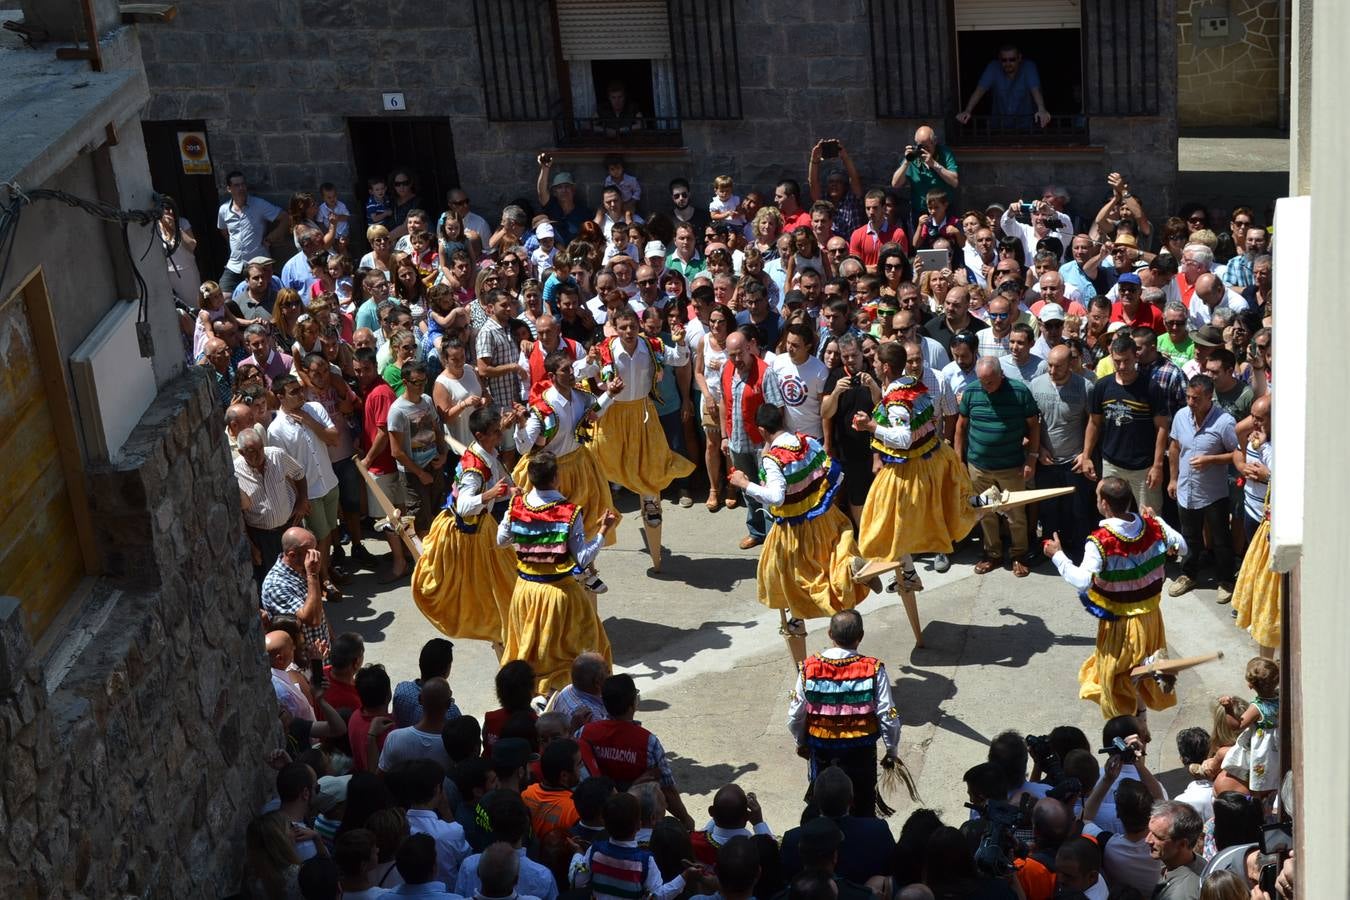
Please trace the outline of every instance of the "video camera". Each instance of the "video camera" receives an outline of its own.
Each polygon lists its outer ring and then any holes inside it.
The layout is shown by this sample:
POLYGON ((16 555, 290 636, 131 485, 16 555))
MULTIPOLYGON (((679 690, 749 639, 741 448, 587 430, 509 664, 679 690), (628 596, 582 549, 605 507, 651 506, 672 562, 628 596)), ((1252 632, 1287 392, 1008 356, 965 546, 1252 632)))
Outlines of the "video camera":
POLYGON ((1070 802, 1082 794, 1083 787, 1079 779, 1065 775, 1061 759, 1054 750, 1048 735, 1028 735, 1025 739, 1028 753, 1037 764, 1041 771, 1044 783, 1053 786, 1047 795, 1062 802, 1070 802))
POLYGON ((1115 737, 1110 745, 1099 750, 1098 754, 1106 754, 1108 758, 1118 756, 1120 757, 1122 764, 1132 764, 1136 761, 1137 757, 1135 748, 1127 744, 1123 738, 1115 737))
POLYGON ((975 868, 981 876, 991 878, 1005 878, 1015 870, 1014 860, 1025 856, 1028 848, 1016 836, 1015 831, 1026 824, 1029 819, 1029 794, 1020 807, 1006 801, 989 800, 983 808, 967 803, 967 807, 975 811, 985 827, 974 855, 975 868))

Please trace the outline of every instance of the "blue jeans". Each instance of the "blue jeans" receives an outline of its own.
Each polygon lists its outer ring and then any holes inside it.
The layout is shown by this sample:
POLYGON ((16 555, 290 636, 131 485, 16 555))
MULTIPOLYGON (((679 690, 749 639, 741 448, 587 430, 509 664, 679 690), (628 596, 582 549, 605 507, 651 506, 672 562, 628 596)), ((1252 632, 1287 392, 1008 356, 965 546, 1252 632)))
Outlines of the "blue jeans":
MULTIPOLYGON (((743 500, 746 510, 746 525, 749 535, 762 541, 767 533, 769 519, 767 511, 761 503, 750 498, 748 494, 743 494, 743 500)), ((736 469, 744 473, 750 481, 759 484, 759 455, 756 451, 744 452, 733 451, 731 454, 732 464, 736 469)))

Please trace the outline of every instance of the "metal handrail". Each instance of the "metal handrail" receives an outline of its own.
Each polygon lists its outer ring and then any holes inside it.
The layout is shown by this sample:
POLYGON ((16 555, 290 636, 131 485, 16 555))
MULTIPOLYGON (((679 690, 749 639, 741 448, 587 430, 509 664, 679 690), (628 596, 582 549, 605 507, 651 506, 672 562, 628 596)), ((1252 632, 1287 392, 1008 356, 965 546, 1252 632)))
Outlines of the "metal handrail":
POLYGON ((1088 139, 1087 117, 1081 114, 1053 114, 1049 124, 1044 127, 1036 125, 1032 117, 1015 117, 984 114, 972 116, 971 120, 964 124, 951 119, 947 125, 951 143, 969 146, 1026 145, 1042 146, 1087 144, 1088 139))
POLYGON ((677 117, 645 117, 635 120, 620 120, 604 116, 586 117, 569 117, 559 116, 554 118, 555 136, 559 146, 612 146, 621 147, 644 146, 678 146, 682 142, 681 123, 677 117))

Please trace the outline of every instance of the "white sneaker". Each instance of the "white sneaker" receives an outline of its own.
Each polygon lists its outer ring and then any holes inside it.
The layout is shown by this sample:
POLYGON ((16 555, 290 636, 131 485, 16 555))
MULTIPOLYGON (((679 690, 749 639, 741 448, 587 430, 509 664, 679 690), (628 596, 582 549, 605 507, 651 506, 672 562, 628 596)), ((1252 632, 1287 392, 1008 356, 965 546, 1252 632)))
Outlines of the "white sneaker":
POLYGON ((945 573, 950 569, 951 563, 948 554, 936 553, 933 558, 934 570, 939 573, 945 573))

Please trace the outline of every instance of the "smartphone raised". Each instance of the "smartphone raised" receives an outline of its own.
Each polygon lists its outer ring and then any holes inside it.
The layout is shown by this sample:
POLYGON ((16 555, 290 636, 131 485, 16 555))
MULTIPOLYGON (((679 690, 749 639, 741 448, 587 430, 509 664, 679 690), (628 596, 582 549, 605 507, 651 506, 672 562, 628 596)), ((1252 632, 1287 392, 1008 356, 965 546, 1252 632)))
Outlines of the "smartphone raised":
POLYGON ((821 142, 821 156, 825 159, 832 159, 838 157, 840 149, 840 142, 836 140, 829 140, 821 142))
POLYGON ((311 687, 316 688, 320 687, 323 683, 324 677, 323 663, 321 659, 315 659, 310 661, 310 679, 311 687))
POLYGON ((1263 825, 1261 830, 1259 844, 1262 853, 1288 855, 1294 848, 1292 822, 1277 822, 1263 825))

